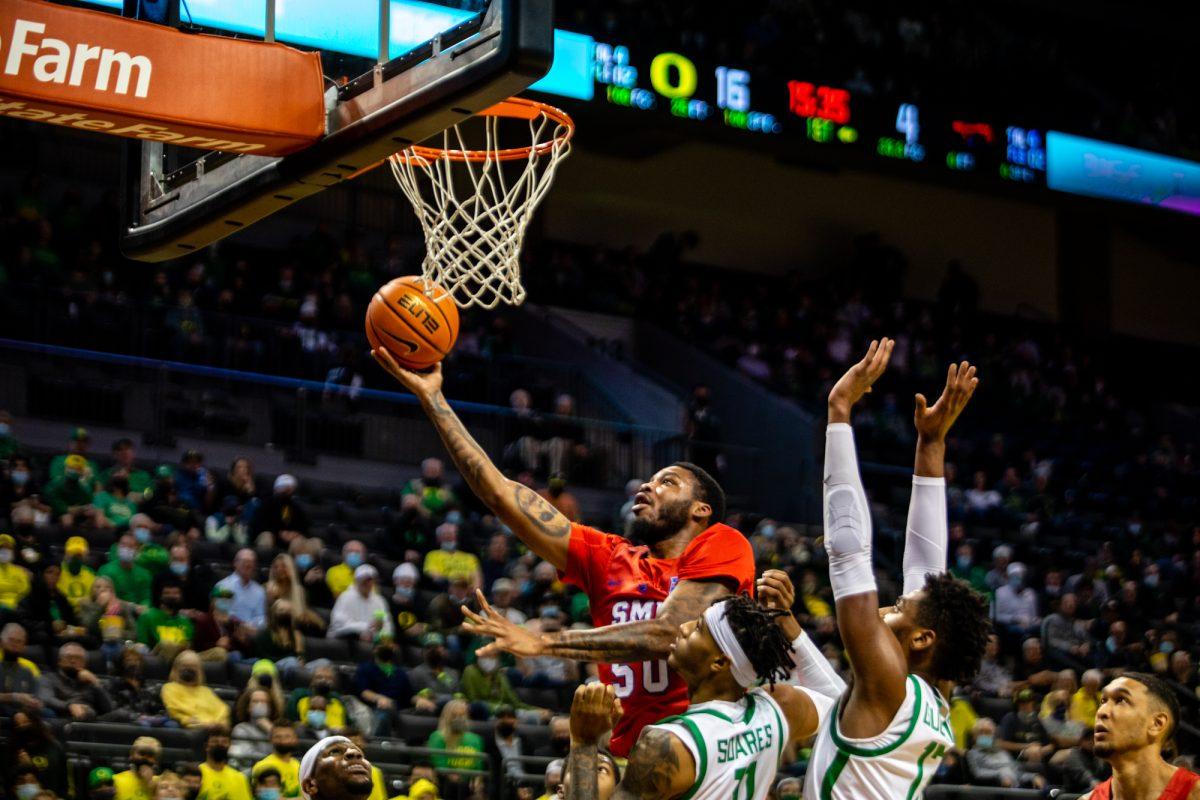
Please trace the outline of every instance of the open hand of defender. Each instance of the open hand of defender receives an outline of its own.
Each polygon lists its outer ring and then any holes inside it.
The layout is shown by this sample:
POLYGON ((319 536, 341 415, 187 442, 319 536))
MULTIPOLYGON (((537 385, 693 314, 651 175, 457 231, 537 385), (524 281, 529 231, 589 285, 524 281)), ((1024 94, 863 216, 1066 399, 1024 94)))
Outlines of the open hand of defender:
POLYGON ((402 384, 411 392, 419 398, 428 398, 442 389, 442 367, 440 362, 434 365, 429 372, 418 372, 407 369, 399 365, 387 350, 381 349, 373 349, 370 354, 377 362, 382 367, 402 384))
POLYGON ((976 374, 976 367, 966 361, 959 364, 951 364, 948 369, 946 384, 942 393, 933 406, 928 406, 925 396, 919 392, 915 397, 914 423, 920 438, 931 440, 942 440, 964 409, 979 384, 976 374))
POLYGON ((570 729, 572 746, 595 744, 614 727, 623 714, 620 700, 616 696, 614 687, 597 682, 579 686, 575 691, 570 711, 570 729))
POLYGON ((830 422, 848 422, 851 407, 870 391, 873 385, 884 372, 890 359, 895 342, 887 338, 871 341, 868 351, 862 360, 854 365, 840 378, 831 391, 828 400, 830 422))
POLYGON ((494 641, 477 650, 476 657, 484 657, 505 652, 522 657, 538 656, 542 651, 542 641, 539 635, 514 623, 505 616, 490 606, 481 590, 476 589, 476 593, 480 606, 480 614, 463 605, 463 612, 466 619, 462 628, 470 634, 494 639, 494 641))

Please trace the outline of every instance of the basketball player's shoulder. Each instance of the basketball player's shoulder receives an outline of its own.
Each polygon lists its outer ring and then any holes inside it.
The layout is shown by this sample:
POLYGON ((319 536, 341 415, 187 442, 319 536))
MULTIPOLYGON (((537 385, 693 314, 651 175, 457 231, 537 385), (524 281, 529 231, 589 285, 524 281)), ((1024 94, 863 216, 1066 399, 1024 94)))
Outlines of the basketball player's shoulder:
POLYGON ((696 553, 718 550, 728 554, 739 554, 743 551, 752 554, 752 549, 748 539, 738 530, 722 523, 716 523, 704 530, 691 541, 685 549, 683 556, 696 553))

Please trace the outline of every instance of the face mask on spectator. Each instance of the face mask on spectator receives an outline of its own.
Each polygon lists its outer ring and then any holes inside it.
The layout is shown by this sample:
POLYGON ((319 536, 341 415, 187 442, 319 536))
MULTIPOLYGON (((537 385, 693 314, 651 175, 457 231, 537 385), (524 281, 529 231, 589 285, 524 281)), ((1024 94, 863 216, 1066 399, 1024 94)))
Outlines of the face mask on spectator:
POLYGON ((310 727, 314 729, 323 729, 326 721, 326 712, 323 710, 309 710, 307 714, 307 720, 310 727))
POLYGON ((1144 577, 1144 583, 1147 588, 1156 588, 1159 584, 1159 578, 1158 574, 1149 574, 1144 577))
POLYGON ((185 562, 173 562, 168 565, 171 572, 178 576, 185 576, 188 570, 188 564, 185 562))
POLYGON ((136 552, 133 548, 125 547, 118 547, 118 559, 124 563, 131 563, 136 556, 136 552))
POLYGON ((132 530, 136 539, 140 544, 144 544, 150 541, 151 537, 151 533, 149 529, 144 527, 139 527, 132 530))
POLYGON ((415 589, 411 586, 397 586, 395 589, 395 595, 400 598, 407 600, 412 599, 415 595, 415 589))
POLYGON ((35 783, 31 784, 28 783, 19 785, 15 789, 15 794, 18 800, 32 800, 37 794, 41 792, 41 788, 39 784, 35 783))
POLYGON ((445 521, 457 525, 461 525, 463 518, 461 512, 456 510, 452 510, 446 514, 445 521))
POLYGON ((175 598, 163 598, 160 602, 160 604, 164 610, 173 613, 179 610, 182 604, 180 600, 175 598))
POLYGON ((352 552, 346 555, 345 562, 351 569, 355 569, 363 564, 363 556, 357 552, 352 552))
POLYGON ((228 757, 229 747, 225 745, 213 745, 208 748, 208 755, 211 760, 218 762, 225 762, 228 757))
POLYGON ((28 482, 29 476, 29 472, 25 470, 14 470, 10 475, 15 486, 23 486, 28 482))
POLYGON ((1020 590, 1022 586, 1023 580, 1021 576, 1017 575, 1009 576, 1007 581, 1009 586, 1014 590, 1020 590))
POLYGON ((5 564, 13 562, 14 552, 11 548, 0 549, 0 562, 5 564))
POLYGON ((232 600, 228 598, 220 598, 215 601, 215 607, 218 612, 228 614, 232 612, 232 600))
POLYGON ((281 793, 280 787, 264 787, 259 789, 258 789, 256 794, 257 800, 279 800, 281 793))
POLYGON ((332 685, 329 681, 319 681, 313 684, 313 693, 318 696, 326 697, 331 693, 332 685))
POLYGON ((1115 653, 1119 649, 1119 645, 1115 637, 1111 636, 1106 639, 1105 645, 1110 652, 1115 653))
POLYGON ((971 565, 971 557, 967 556, 957 556, 956 561, 958 568, 963 570, 968 569, 971 565))
POLYGON ((83 564, 81 559, 77 557, 72 557, 67 563, 67 569, 69 573, 76 576, 81 573, 83 564))
POLYGON ((186 667, 179 670, 179 676, 180 680, 186 683, 190 683, 195 682, 198 678, 198 671, 194 668, 190 667, 186 667))
POLYGON ((496 726, 496 731, 500 736, 507 737, 512 736, 516 729, 515 723, 510 721, 503 722, 498 722, 496 726))
POLYGON ((1173 642, 1169 641, 1165 641, 1161 643, 1159 648, 1161 652, 1168 655, 1174 652, 1175 646, 1173 642))
POLYGON ((480 669, 484 672, 490 674, 494 672, 498 666, 498 659, 491 657, 483 657, 478 659, 477 664, 480 669))
POLYGON ((303 572, 308 570, 313 566, 314 560, 312 555, 307 553, 300 553, 295 558, 295 563, 298 569, 303 572))
POLYGON ((994 737, 990 735, 982 735, 977 738, 977 744, 979 748, 984 750, 991 749, 994 744, 994 737))
POLYGON ((61 671, 64 676, 71 680, 75 680, 79 674, 79 669, 75 667, 69 666, 67 667, 62 667, 61 671))
POLYGON ((9 423, 0 423, 0 436, 8 436, 11 429, 9 423))
POLYGON ((457 548, 457 543, 453 540, 449 540, 441 542, 441 550, 448 552, 454 552, 457 548))
POLYGON ((115 788, 109 788, 99 789, 91 791, 88 796, 88 800, 112 800, 115 796, 115 788))
POLYGON ((270 713, 270 704, 260 702, 258 703, 252 703, 250 707, 250 715, 252 719, 263 719, 268 717, 270 713))
POLYGON ((767 524, 760 527, 758 532, 765 538, 769 540, 774 538, 776 531, 776 526, 772 524, 767 524))

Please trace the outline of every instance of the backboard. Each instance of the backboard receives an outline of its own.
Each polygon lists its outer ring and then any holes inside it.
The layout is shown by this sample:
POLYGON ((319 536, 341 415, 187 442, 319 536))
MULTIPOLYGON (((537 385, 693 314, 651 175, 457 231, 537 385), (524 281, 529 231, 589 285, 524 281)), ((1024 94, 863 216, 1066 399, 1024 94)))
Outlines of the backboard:
MULTIPOLYGON (((184 256, 300 200, 351 177, 396 152, 523 90, 548 72, 553 56, 552 0, 288 0, 179 0, 180 27, 210 33, 280 42, 300 49, 319 49, 326 88, 326 136, 298 153, 275 157, 200 150, 143 140, 127 142, 124 168, 122 249, 131 257, 153 262, 184 256)), ((122 0, 89 0, 94 5, 119 6, 122 0)), ((149 0, 126 0, 128 6, 151 7, 149 0)))

